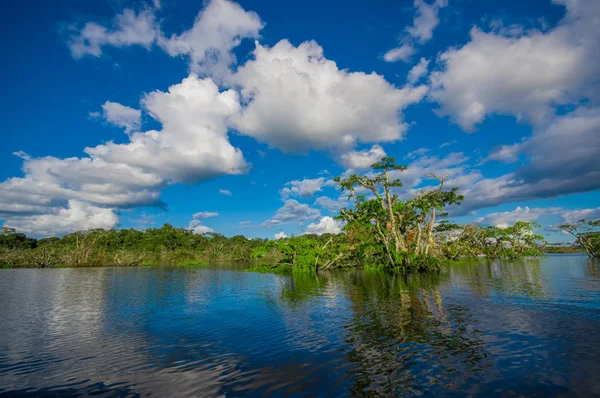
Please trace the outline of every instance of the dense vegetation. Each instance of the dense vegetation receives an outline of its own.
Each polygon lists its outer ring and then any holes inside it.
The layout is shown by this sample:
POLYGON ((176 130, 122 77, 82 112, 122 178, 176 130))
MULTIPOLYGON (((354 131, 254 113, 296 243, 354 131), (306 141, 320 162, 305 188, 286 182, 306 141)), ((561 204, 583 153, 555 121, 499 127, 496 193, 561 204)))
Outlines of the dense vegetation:
MULTIPOLYGON (((350 206, 341 210, 337 218, 346 222, 341 234, 305 235, 276 240, 248 239, 242 236, 227 237, 214 233, 199 235, 183 228, 176 228, 168 224, 160 228, 151 228, 141 231, 132 229, 80 231, 63 236, 36 240, 9 228, 3 228, 0 233, 0 266, 19 267, 98 266, 105 265, 128 266, 153 265, 200 265, 215 261, 245 262, 253 263, 256 270, 295 270, 322 271, 335 268, 369 267, 406 270, 424 270, 437 268, 439 262, 448 259, 483 257, 488 258, 516 258, 542 255, 545 241, 534 231, 538 224, 520 221, 506 228, 459 225, 443 220, 447 216, 446 207, 459 205, 463 199, 455 188, 446 189, 443 177, 429 175, 437 184, 416 193, 413 197, 401 199, 395 188, 402 186, 401 180, 391 178, 406 168, 396 165, 393 158, 384 158, 374 165, 371 172, 363 176, 355 175, 335 179, 342 191, 348 194, 350 206)), ((576 237, 578 243, 592 256, 598 255, 599 244, 598 223, 581 221, 578 225, 560 227, 576 237)))

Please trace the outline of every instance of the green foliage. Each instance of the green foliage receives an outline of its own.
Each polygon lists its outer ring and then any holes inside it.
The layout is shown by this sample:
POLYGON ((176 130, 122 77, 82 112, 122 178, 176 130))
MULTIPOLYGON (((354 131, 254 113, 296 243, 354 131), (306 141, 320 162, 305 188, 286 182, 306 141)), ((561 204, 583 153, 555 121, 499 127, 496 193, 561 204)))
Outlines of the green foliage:
MULTIPOLYGON (((254 271, 315 273, 337 268, 368 268, 398 271, 422 271, 437 270, 442 261, 476 257, 499 258, 516 258, 542 255, 544 239, 534 232, 537 223, 518 222, 507 228, 485 227, 474 225, 461 226, 445 220, 447 207, 459 205, 464 198, 455 188, 445 189, 443 177, 430 174, 425 178, 436 181, 436 185, 423 189, 410 198, 400 199, 397 189, 403 185, 398 177, 407 166, 396 165, 394 159, 386 157, 372 166, 372 171, 362 176, 354 174, 344 178, 338 177, 334 179, 352 202, 350 207, 341 209, 337 219, 345 221, 344 232, 336 235, 331 234, 294 236, 280 240, 248 239, 240 235, 228 237, 215 233, 199 235, 189 230, 166 224, 160 228, 108 230, 97 229, 72 233, 59 238, 55 237, 36 240, 7 227, 0 230, 0 267, 117 266, 171 265, 202 266, 214 261, 223 261, 253 263, 254 271)), ((579 243, 592 256, 597 256, 600 251, 600 223, 582 221, 576 225, 566 225, 561 228, 575 235, 579 243)))
POLYGON ((575 237, 576 243, 582 247, 588 255, 590 257, 600 257, 600 220, 590 221, 584 220, 580 220, 575 223, 569 224, 565 224, 558 226, 559 229, 570 234, 575 237))

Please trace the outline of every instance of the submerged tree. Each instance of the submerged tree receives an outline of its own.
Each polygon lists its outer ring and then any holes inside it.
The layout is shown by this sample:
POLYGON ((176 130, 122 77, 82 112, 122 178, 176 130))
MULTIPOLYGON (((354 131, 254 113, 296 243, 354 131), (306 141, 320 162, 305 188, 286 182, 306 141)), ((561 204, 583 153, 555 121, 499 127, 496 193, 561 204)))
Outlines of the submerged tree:
POLYGON ((568 233, 575 237, 578 244, 585 250, 589 257, 600 257, 600 220, 590 221, 584 220, 580 220, 575 223, 569 223, 558 226, 559 229, 568 233))
POLYGON ((463 196, 456 193, 457 189, 444 190, 444 178, 432 175, 439 183, 438 187, 421 191, 414 199, 401 200, 394 189, 403 186, 400 179, 390 180, 390 172, 406 170, 406 166, 396 165, 395 159, 386 157, 371 166, 375 173, 363 176, 354 174, 346 178, 337 177, 335 180, 343 191, 347 191, 349 199, 354 201, 354 208, 343 208, 337 218, 346 221, 345 231, 349 233, 349 240, 358 240, 359 250, 356 252, 368 262, 383 263, 395 268, 426 268, 431 262, 432 254, 438 250, 433 236, 436 217, 444 216, 443 210, 445 206, 461 203, 463 196), (364 192, 373 195, 368 197, 364 192))

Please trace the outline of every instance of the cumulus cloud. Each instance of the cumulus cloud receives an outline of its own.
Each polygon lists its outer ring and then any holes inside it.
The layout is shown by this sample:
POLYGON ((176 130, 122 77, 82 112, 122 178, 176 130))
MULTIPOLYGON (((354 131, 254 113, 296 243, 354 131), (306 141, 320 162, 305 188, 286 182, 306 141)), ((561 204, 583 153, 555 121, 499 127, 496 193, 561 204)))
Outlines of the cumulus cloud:
MULTIPOLYGON (((401 45, 386 52, 383 59, 388 62, 395 62, 401 60, 407 63, 416 51, 415 42, 422 44, 430 40, 433 35, 433 30, 439 25, 439 11, 448 5, 448 0, 435 0, 430 4, 423 0, 415 0, 414 5, 416 12, 414 17, 413 24, 406 29, 406 34, 401 35, 401 45)), ((418 68, 414 73, 422 73, 423 65, 420 66, 421 72, 418 68)), ((425 64, 425 73, 427 67, 425 64)))
POLYGON ((32 236, 46 236, 59 235, 76 231, 93 229, 98 228, 109 229, 115 227, 118 223, 118 218, 113 209, 100 207, 88 204, 78 200, 70 199, 67 207, 58 209, 55 213, 20 216, 9 216, 5 218, 5 226, 14 228, 19 232, 32 236))
POLYGON ((188 56, 190 61, 191 70, 197 72, 210 72, 212 76, 226 77, 229 73, 229 66, 235 63, 235 57, 231 51, 238 46, 243 38, 259 38, 259 32, 264 26, 258 15, 253 12, 247 12, 237 3, 227 0, 211 0, 197 16, 192 28, 178 35, 174 34, 167 38, 162 35, 159 39, 159 44, 170 56, 188 56))
MULTIPOLYGON (((244 173, 248 168, 240 150, 230 145, 227 135, 227 117, 239 111, 238 94, 232 90, 221 92, 211 79, 200 79, 193 74, 178 84, 170 87, 168 92, 156 91, 145 96, 141 102, 147 113, 161 123, 162 130, 130 133, 128 143, 118 144, 112 142, 84 149, 88 157, 62 159, 54 157, 31 158, 24 153, 15 153, 23 159, 24 177, 8 179, 0 184, 0 218, 19 226, 18 218, 27 218, 28 222, 40 221, 40 233, 47 231, 40 216, 60 214, 70 209, 73 203, 82 203, 76 210, 81 211, 89 210, 96 214, 100 208, 126 208, 136 206, 159 204, 160 191, 173 182, 191 183, 220 175, 244 173)), ((114 109, 123 109, 111 105, 107 107, 107 117, 116 118, 114 109)), ((58 227, 65 225, 59 223, 52 233, 58 233, 58 227)), ((64 232, 69 232, 70 228, 65 227, 64 232)))
POLYGON ((523 207, 517 206, 514 211, 502 212, 497 212, 488 214, 478 218, 474 221, 479 224, 488 225, 505 228, 513 224, 518 221, 531 222, 537 220, 542 217, 559 214, 564 211, 560 208, 535 208, 523 207))
POLYGON ((207 226, 202 224, 199 220, 195 219, 194 219, 192 220, 191 220, 188 226, 188 229, 192 231, 193 233, 198 234, 211 233, 215 231, 211 228, 207 226))
POLYGON ((414 5, 416 9, 416 13, 413 22, 413 26, 407 28, 407 32, 420 43, 424 43, 430 40, 433 35, 433 30, 439 25, 439 10, 449 5, 447 0, 436 0, 429 4, 424 0, 415 0, 414 5))
POLYGON ((350 151, 341 155, 337 159, 338 163, 347 169, 356 170, 362 170, 370 168, 374 163, 379 162, 382 158, 386 156, 386 153, 382 147, 378 145, 374 145, 369 149, 357 151, 350 151))
POLYGON ((322 217, 318 223, 312 223, 308 225, 305 234, 312 234, 321 235, 326 233, 337 234, 341 232, 343 226, 343 222, 336 220, 328 216, 324 216, 326 217, 322 217))
POLYGON ((278 232, 280 233, 275 233, 274 236, 275 239, 278 240, 282 239, 287 238, 287 235, 283 232, 278 232))
POLYGON ((125 129, 126 133, 139 130, 141 126, 141 110, 136 109, 111 101, 106 101, 102 106, 103 113, 102 114, 103 118, 108 122, 114 125, 125 129))
POLYGON ((548 121, 554 114, 556 105, 578 104, 584 99, 597 100, 600 92, 600 32, 597 21, 600 15, 600 2, 593 0, 570 1, 556 0, 555 2, 566 6, 566 15, 555 28, 545 32, 534 29, 527 31, 508 33, 504 30, 487 32, 475 27, 470 31, 471 41, 459 48, 451 48, 440 55, 441 70, 431 73, 432 90, 429 96, 441 105, 439 114, 449 116, 466 131, 471 131, 490 114, 507 114, 540 125, 548 121))
POLYGON ((300 197, 305 198, 311 197, 317 192, 321 191, 323 186, 325 182, 325 178, 321 177, 320 178, 299 180, 294 180, 286 183, 285 185, 290 187, 284 187, 280 192, 282 198, 286 199, 292 196, 300 197))
POLYGON ((210 233, 215 231, 211 228, 202 224, 201 220, 208 218, 217 217, 219 214, 216 212, 209 212, 206 211, 202 212, 198 212, 194 214, 192 219, 187 227, 194 233, 199 234, 210 233))
POLYGON ((125 9, 122 13, 116 16, 113 21, 112 27, 108 28, 93 22, 88 22, 81 28, 70 26, 72 34, 68 40, 68 45, 74 58, 80 58, 86 55, 90 55, 98 57, 102 56, 102 48, 106 46, 122 47, 134 45, 138 45, 149 49, 158 37, 159 28, 154 15, 154 10, 150 9, 146 9, 138 13, 131 9, 125 9))
POLYGON ((305 42, 296 48, 286 40, 282 40, 270 49, 257 43, 253 59, 241 66, 233 77, 233 81, 241 87, 242 96, 249 104, 237 115, 233 116, 233 125, 238 131, 286 152, 304 152, 309 149, 326 150, 346 150, 358 143, 389 142, 401 139, 408 126, 403 120, 401 111, 409 105, 420 101, 428 89, 424 86, 397 89, 379 75, 340 70, 334 62, 324 57, 322 48, 315 41, 305 42))
POLYGON ((190 183, 220 175, 245 173, 248 167, 241 151, 228 142, 226 118, 239 111, 240 107, 237 93, 233 90, 221 91, 211 79, 201 79, 192 74, 180 83, 170 87, 168 92, 155 91, 146 95, 142 100, 142 105, 151 116, 162 124, 162 131, 137 132, 130 135, 130 142, 123 144, 109 143, 91 148, 85 148, 85 152, 93 158, 112 163, 126 164, 175 182, 190 183))
POLYGON ((516 151, 508 151, 515 156, 525 156, 526 163, 511 172, 495 178, 482 178, 467 187, 465 193, 466 199, 460 211, 524 200, 548 198, 556 196, 595 190, 600 188, 600 160, 597 155, 600 151, 600 108, 587 108, 581 107, 570 113, 556 118, 546 126, 534 129, 533 136, 526 141, 515 145, 516 151))
POLYGON ((184 56, 188 58, 191 72, 209 74, 214 78, 226 78, 230 73, 229 68, 236 60, 232 51, 245 38, 257 38, 264 25, 256 13, 246 11, 238 4, 229 0, 210 0, 197 16, 192 27, 179 34, 172 34, 168 37, 161 29, 155 14, 160 8, 160 2, 155 2, 154 7, 149 7, 138 13, 131 9, 126 9, 120 14, 116 16, 110 29, 95 22, 88 22, 82 27, 70 26, 72 33, 68 41, 69 47, 74 58, 80 58, 85 55, 100 57, 105 46, 121 47, 139 45, 149 49, 156 44, 171 56, 184 56))
POLYGON ((564 223, 573 223, 583 219, 590 221, 594 221, 600 219, 600 207, 596 207, 598 208, 582 209, 572 210, 564 212, 561 216, 564 223))
POLYGON ((292 198, 285 201, 283 206, 277 210, 274 216, 270 219, 262 223, 261 226, 267 228, 284 223, 298 222, 299 223, 308 220, 314 220, 320 216, 319 210, 310 208, 307 204, 302 204, 292 198))

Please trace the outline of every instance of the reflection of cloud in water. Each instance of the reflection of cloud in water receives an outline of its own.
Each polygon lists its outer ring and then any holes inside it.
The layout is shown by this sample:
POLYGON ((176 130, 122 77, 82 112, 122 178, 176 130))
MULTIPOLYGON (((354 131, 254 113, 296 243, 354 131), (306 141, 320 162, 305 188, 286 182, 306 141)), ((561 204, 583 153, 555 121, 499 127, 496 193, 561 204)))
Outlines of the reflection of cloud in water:
POLYGON ((588 396, 599 393, 600 384, 595 376, 600 349, 600 283, 597 266, 576 255, 521 262, 455 265, 436 275, 403 275, 356 271, 318 275, 278 275, 191 268, 0 270, 0 392, 26 387, 90 394, 101 390, 108 395, 146 394, 215 396, 317 394, 365 396, 369 395, 464 394, 498 395, 498 391, 511 390, 516 393, 549 395, 553 393, 588 396))

